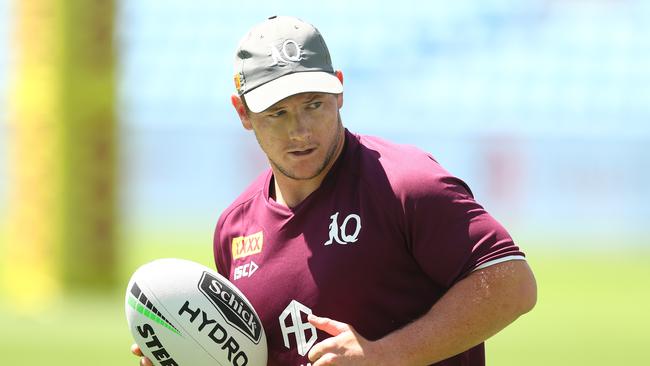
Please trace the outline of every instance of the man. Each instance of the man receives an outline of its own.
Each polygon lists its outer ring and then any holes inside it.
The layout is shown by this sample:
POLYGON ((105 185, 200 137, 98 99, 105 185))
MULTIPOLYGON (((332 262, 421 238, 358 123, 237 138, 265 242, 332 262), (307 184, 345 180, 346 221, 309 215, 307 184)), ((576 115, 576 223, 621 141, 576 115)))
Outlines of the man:
MULTIPOLYGON (((339 112, 343 104, 343 75, 332 68, 329 52, 319 32, 313 26, 291 17, 272 17, 252 29, 237 49, 235 82, 238 92, 231 100, 244 128, 253 131, 270 164, 270 169, 255 180, 220 217, 215 233, 214 252, 217 270, 239 287, 257 310, 265 328, 269 350, 269 365, 485 365, 483 342, 532 308, 536 301, 536 283, 522 253, 505 230, 474 199, 467 185, 444 170, 431 156, 415 148, 393 144, 378 138, 353 134, 343 127, 339 112)), ((133 353, 142 355, 135 345, 133 353)))

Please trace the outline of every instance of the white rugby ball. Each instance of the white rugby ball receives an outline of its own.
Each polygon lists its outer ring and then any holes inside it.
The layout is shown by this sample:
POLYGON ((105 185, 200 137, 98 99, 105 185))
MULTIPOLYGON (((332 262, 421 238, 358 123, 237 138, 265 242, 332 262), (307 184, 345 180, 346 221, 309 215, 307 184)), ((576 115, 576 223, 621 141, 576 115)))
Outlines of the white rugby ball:
POLYGON ((138 268, 131 278, 126 291, 125 310, 128 324, 135 341, 144 353, 155 365, 164 366, 267 366, 267 347, 266 336, 260 319, 248 300, 232 283, 212 269, 191 261, 170 258, 152 261, 138 268))

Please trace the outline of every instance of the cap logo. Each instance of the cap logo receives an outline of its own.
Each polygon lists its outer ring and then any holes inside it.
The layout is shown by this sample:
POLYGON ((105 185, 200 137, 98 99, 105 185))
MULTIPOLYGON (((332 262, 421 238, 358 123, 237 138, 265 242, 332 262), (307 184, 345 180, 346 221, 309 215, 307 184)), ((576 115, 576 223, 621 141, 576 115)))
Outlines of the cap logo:
POLYGON ((234 75, 234 79, 235 85, 237 91, 240 91, 241 87, 244 82, 244 80, 243 73, 239 72, 234 75))
POLYGON ((271 50, 271 55, 274 62, 269 66, 284 66, 292 62, 297 62, 303 59, 302 57, 303 53, 301 46, 293 40, 286 40, 282 45, 280 50, 272 45, 270 46, 271 50))

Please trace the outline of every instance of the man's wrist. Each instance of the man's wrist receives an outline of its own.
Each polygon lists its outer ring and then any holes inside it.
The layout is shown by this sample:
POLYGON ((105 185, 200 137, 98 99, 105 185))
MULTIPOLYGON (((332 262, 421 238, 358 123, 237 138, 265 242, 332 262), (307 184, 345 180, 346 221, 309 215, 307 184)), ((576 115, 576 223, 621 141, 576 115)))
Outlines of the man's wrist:
POLYGON ((405 361, 406 354, 404 354, 404 350, 395 343, 395 338, 390 335, 375 341, 371 342, 373 355, 371 357, 377 361, 377 366, 383 366, 406 365, 405 361))

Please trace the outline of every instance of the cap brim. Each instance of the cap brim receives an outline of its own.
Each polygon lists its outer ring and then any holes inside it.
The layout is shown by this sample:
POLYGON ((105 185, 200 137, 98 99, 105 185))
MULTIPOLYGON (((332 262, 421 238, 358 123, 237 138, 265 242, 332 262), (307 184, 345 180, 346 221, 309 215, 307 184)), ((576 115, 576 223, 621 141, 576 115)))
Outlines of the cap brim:
POLYGON ((262 85, 244 94, 248 108, 255 113, 261 112, 283 99, 296 94, 308 92, 318 92, 338 94, 342 92, 343 88, 342 84, 336 75, 320 71, 315 71, 311 72, 300 72, 286 75, 262 85))

